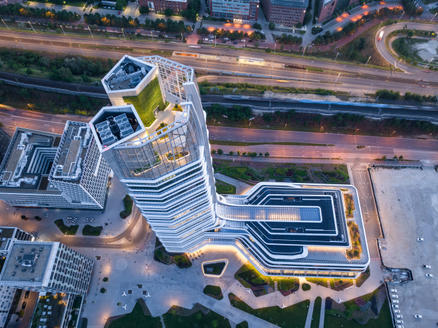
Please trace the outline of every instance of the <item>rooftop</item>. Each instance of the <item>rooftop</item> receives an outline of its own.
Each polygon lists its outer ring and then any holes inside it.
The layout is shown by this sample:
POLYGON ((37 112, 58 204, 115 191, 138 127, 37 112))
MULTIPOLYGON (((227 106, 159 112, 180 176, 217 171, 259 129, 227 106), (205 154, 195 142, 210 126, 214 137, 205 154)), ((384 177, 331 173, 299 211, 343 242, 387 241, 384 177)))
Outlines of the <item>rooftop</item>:
POLYGON ((33 190, 45 190, 50 188, 47 178, 51 168, 57 149, 60 139, 59 135, 45 132, 20 128, 17 128, 3 160, 0 170, 0 188, 13 188, 33 190))
POLYGON ((104 149, 112 146, 121 141, 134 136, 144 130, 144 127, 140 118, 132 105, 126 105, 128 106, 108 107, 103 107, 96 116, 92 119, 90 123, 93 129, 93 132, 99 141, 100 143, 100 147, 104 149))
POLYGON ((9 240, 13 237, 16 230, 16 228, 10 227, 0 227, 0 251, 5 250, 8 246, 8 240, 9 240))
POLYGON ((68 121, 66 126, 56 155, 53 163, 52 178, 70 181, 79 181, 82 170, 82 163, 86 155, 86 151, 91 140, 91 133, 86 123, 68 121))
POLYGON ((142 61, 129 56, 124 56, 103 80, 104 84, 108 90, 113 91, 132 89, 136 88, 139 83, 145 78, 148 73, 152 70, 153 66, 149 65, 142 61))
POLYGON ((15 241, 6 260, 1 278, 1 281, 30 282, 42 282, 47 268, 50 256, 54 246, 54 243, 40 243, 21 241, 15 241))

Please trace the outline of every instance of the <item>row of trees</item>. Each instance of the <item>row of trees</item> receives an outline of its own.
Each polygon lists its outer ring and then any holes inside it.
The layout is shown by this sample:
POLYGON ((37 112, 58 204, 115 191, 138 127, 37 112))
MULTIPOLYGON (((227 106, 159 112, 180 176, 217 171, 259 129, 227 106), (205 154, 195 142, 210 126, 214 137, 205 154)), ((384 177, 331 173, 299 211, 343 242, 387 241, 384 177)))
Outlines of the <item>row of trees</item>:
POLYGON ((210 32, 204 27, 202 27, 197 30, 198 35, 203 35, 203 36, 212 34, 216 36, 218 38, 227 38, 233 41, 236 40, 241 40, 245 38, 246 38, 252 41, 264 40, 266 38, 264 34, 258 31, 253 31, 255 32, 248 33, 241 31, 236 31, 230 32, 232 31, 222 29, 218 29, 212 32, 210 32))
POLYGON ((376 99, 385 100, 402 100, 420 102, 436 102, 438 101, 438 97, 436 96, 426 95, 422 95, 409 92, 407 92, 403 95, 402 96, 399 92, 385 89, 381 89, 383 90, 378 90, 375 94, 376 99))
POLYGON ((342 31, 338 31, 333 33, 327 31, 322 35, 320 35, 312 42, 316 45, 321 45, 330 43, 339 40, 343 37, 347 35, 351 35, 356 32, 358 28, 367 22, 377 18, 389 17, 390 16, 399 15, 402 11, 398 8, 389 9, 387 8, 383 8, 376 11, 370 13, 359 20, 355 22, 351 22, 344 26, 342 31))
POLYGON ((98 12, 93 14, 85 14, 84 17, 85 22, 90 25, 106 26, 117 27, 132 28, 141 27, 148 29, 152 29, 161 31, 165 32, 176 33, 181 33, 188 32, 191 30, 190 26, 186 26, 183 21, 174 21, 170 19, 158 19, 152 20, 146 19, 144 24, 141 24, 137 18, 128 17, 122 16, 118 16, 110 14, 104 15, 100 15, 98 12))
POLYGON ((276 39, 277 42, 284 44, 296 44, 300 45, 302 42, 302 37, 299 37, 283 33, 281 36, 277 36, 276 39))
POLYGON ((32 8, 24 7, 19 4, 9 4, 4 6, 0 6, 0 15, 7 16, 17 16, 33 18, 37 18, 50 19, 65 22, 74 22, 79 21, 81 17, 79 14, 71 12, 65 10, 59 11, 43 9, 36 8, 32 8))

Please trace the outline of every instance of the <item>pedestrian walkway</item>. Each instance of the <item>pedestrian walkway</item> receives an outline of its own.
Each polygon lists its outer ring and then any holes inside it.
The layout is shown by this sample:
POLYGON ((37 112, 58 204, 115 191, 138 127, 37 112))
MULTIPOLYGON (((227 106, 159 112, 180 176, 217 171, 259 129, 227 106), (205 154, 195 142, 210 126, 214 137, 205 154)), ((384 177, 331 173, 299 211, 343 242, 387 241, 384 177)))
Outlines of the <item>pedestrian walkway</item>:
POLYGON ((314 306, 315 300, 316 299, 312 299, 310 302, 307 315, 305 324, 305 328, 311 328, 311 324, 312 320, 314 306))
POLYGON ((321 306, 320 313, 319 328, 324 328, 325 311, 325 308, 326 300, 324 297, 322 300, 321 306))

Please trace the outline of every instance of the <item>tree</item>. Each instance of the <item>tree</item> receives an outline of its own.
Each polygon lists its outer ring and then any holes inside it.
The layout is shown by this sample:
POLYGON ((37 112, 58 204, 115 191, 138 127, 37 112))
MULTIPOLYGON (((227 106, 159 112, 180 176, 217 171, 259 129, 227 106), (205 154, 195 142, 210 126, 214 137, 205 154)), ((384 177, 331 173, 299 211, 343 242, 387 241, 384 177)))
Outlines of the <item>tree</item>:
POLYGON ((252 27, 255 29, 260 30, 262 29, 262 26, 258 23, 254 23, 252 27))
POLYGON ((139 10, 141 14, 149 14, 150 11, 148 6, 140 6, 140 9, 139 10))
POLYGON ((270 30, 274 30, 275 28, 275 23, 271 22, 270 22, 268 26, 270 30))
POLYGON ((218 149, 217 151, 218 155, 222 155, 223 154, 223 150, 222 149, 218 149))
POLYGON ((173 15, 173 9, 169 8, 166 8, 164 11, 164 15, 167 17, 169 17, 173 15))

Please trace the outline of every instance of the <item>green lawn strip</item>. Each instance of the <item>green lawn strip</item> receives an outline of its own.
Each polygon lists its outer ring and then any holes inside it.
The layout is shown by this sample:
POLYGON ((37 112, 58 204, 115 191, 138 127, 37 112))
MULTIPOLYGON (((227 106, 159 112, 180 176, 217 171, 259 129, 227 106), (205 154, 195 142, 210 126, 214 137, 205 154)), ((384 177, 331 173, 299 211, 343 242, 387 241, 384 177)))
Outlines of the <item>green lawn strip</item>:
POLYGON ((120 217, 124 219, 124 218, 128 217, 131 213, 132 212, 133 202, 132 198, 128 195, 125 195, 124 199, 123 200, 124 208, 125 209, 120 212, 120 217))
POLYGON ((203 271, 207 274, 220 275, 222 272, 225 266, 225 262, 218 262, 216 263, 211 263, 203 264, 203 271))
POLYGON ((63 234, 68 235, 75 235, 79 227, 79 225, 73 225, 69 226, 65 225, 62 219, 59 219, 55 221, 54 222, 63 234))
POLYGON ((232 141, 214 140, 210 140, 210 144, 217 145, 241 146, 246 146, 267 145, 286 145, 307 146, 334 146, 334 144, 328 144, 312 143, 290 142, 246 142, 232 141))
POLYGON ((237 157, 234 161, 215 158, 213 163, 215 171, 244 182, 252 184, 262 181, 273 180, 280 182, 317 183, 335 183, 342 184, 349 183, 349 178, 347 166, 338 164, 305 164, 283 163, 256 162, 240 161, 237 157))
POLYGON ((312 283, 325 287, 329 288, 329 281, 328 279, 320 278, 306 278, 306 280, 312 283))
POLYGON ((237 327, 235 328, 248 328, 249 326, 247 321, 243 321, 241 322, 235 326, 237 327))
POLYGON ((84 235, 93 236, 99 236, 101 233, 103 229, 103 226, 93 226, 86 224, 88 225, 85 225, 82 231, 83 236, 84 235))
POLYGON ((240 299, 232 293, 229 293, 229 298, 231 305, 241 310, 256 316, 262 319, 272 323, 281 327, 294 328, 300 328, 304 327, 309 306, 310 302, 309 300, 302 301, 291 306, 281 309, 280 307, 276 306, 254 309, 240 299))
POLYGON ((227 328, 231 327, 229 320, 215 312, 200 305, 196 304, 192 310, 185 309, 177 306, 172 306, 167 313, 163 314, 163 320, 166 328, 191 328, 195 327, 216 328, 227 328))
POLYGON ((322 301, 321 297, 317 297, 315 300, 313 311, 311 324, 311 328, 319 328, 320 315, 321 309, 321 305, 322 301))
POLYGON ((154 260, 162 263, 168 265, 172 264, 176 264, 179 268, 188 268, 192 266, 192 264, 187 254, 183 253, 177 253, 179 254, 172 253, 168 253, 164 247, 161 243, 158 238, 156 240, 154 254, 154 260))
POLYGON ((216 192, 220 194, 236 194, 236 188, 235 186, 216 179, 215 186, 216 184, 216 192))
POLYGON ((305 291, 311 290, 311 285, 306 283, 303 283, 302 286, 302 290, 305 291))
POLYGON ((366 271, 360 274, 358 278, 356 280, 356 286, 358 287, 362 286, 362 285, 370 276, 370 270, 368 266, 366 270, 366 271))
POLYGON ((298 290, 300 286, 299 279, 297 278, 278 278, 280 279, 276 279, 277 283, 277 287, 280 292, 284 295, 287 295, 298 290))
POLYGON ((162 328, 161 321, 159 317, 152 317, 148 311, 146 305, 140 304, 140 301, 137 301, 131 313, 122 316, 114 319, 110 319, 110 323, 105 327, 110 328, 162 328))
POLYGON ((223 295, 220 287, 218 286, 210 285, 208 285, 204 288, 203 293, 209 296, 218 300, 219 300, 223 299, 223 295))
POLYGON ((348 328, 364 328, 362 327, 371 328, 391 328, 393 327, 388 300, 386 300, 377 318, 371 319, 364 325, 360 324, 353 320, 341 316, 341 317, 327 313, 325 313, 324 326, 326 328, 337 328, 341 327, 348 328))
POLYGON ((158 78, 154 78, 137 96, 124 97, 124 101, 129 104, 133 104, 137 111, 143 123, 148 128, 155 120, 154 112, 158 107, 158 110, 164 110, 166 105, 165 104, 162 97, 161 90, 159 85, 158 78))

